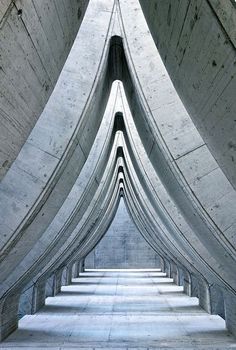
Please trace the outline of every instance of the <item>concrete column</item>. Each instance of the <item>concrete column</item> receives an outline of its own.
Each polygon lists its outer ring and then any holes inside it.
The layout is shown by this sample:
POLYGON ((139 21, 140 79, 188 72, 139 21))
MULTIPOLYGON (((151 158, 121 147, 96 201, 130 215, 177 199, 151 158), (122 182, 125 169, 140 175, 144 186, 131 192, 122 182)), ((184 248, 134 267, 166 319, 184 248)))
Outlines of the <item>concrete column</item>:
POLYGON ((196 278, 197 277, 191 274, 191 285, 190 296, 193 297, 198 297, 199 293, 198 290, 198 279, 196 278))
POLYGON ((224 293, 224 297, 225 313, 225 320, 227 329, 236 336, 236 296, 228 291, 224 293))
POLYGON ((22 318, 24 315, 28 314, 32 314, 33 302, 34 286, 32 285, 26 289, 22 291, 19 299, 18 312, 18 319, 22 318))
POLYGON ((54 295, 54 275, 51 275, 47 280, 45 290, 45 298, 50 297, 54 295))
POLYGON ((79 261, 76 261, 73 266, 72 271, 72 277, 74 278, 78 278, 79 276, 79 271, 80 273, 79 266, 79 261))
POLYGON ((53 296, 57 295, 61 290, 61 282, 63 269, 61 269, 54 272, 53 294, 53 296))
POLYGON ((173 278, 173 282, 177 285, 180 285, 179 274, 178 267, 175 263, 171 262, 171 277, 173 278))
POLYGON ((225 307, 223 291, 216 285, 210 285, 209 288, 210 297, 211 307, 211 313, 217 315, 221 316, 224 320, 225 318, 225 307))
POLYGON ((165 272, 165 262, 164 258, 160 256, 160 267, 162 272, 165 272))
POLYGON ((43 281, 39 281, 34 285, 33 302, 33 313, 36 313, 39 309, 45 305, 45 294, 46 280, 41 280, 43 281))
POLYGON ((1 341, 7 337, 14 331, 17 329, 18 325, 18 306, 20 295, 21 294, 16 293, 8 296, 0 301, 0 341, 1 341))
POLYGON ((78 272, 84 272, 85 270, 85 258, 84 258, 80 260, 80 268, 79 266, 80 271, 78 272))
POLYGON ((202 280, 204 279, 199 279, 198 282, 198 291, 199 305, 207 312, 211 314, 211 304, 210 299, 209 286, 207 282, 208 281, 202 280))
POLYGON ((171 275, 171 269, 170 262, 167 260, 165 260, 165 272, 168 278, 169 277, 170 279, 171 275))
POLYGON ((184 285, 184 273, 182 268, 178 267, 179 281, 179 285, 182 286, 184 285))
POLYGON ((62 286, 66 285, 66 281, 67 271, 67 267, 64 266, 62 269, 61 280, 61 286, 62 286))
POLYGON ((66 274, 66 278, 65 285, 70 285, 72 281, 72 267, 73 265, 72 264, 67 266, 66 274))
POLYGON ((182 270, 183 272, 183 281, 184 293, 185 293, 189 296, 191 296, 191 278, 190 273, 186 270, 182 270))

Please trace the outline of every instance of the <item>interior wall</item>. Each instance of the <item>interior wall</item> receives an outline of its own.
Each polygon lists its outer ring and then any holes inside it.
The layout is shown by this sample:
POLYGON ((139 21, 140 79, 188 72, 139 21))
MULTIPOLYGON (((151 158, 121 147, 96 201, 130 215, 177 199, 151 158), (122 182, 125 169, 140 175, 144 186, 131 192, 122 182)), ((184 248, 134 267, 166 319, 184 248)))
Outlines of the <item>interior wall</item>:
POLYGON ((98 244, 87 257, 85 260, 85 268, 157 268, 160 264, 158 255, 155 252, 144 239, 129 216, 123 198, 121 198, 117 212, 113 221, 106 234, 98 244))

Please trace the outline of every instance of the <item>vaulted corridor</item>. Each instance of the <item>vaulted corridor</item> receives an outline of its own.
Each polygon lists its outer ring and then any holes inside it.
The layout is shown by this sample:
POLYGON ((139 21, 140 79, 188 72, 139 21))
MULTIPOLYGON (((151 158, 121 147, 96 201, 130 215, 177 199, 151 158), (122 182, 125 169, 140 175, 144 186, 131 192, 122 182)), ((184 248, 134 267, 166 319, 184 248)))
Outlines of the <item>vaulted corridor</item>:
POLYGON ((74 278, 71 285, 62 287, 62 292, 55 297, 46 299, 46 304, 36 315, 27 315, 19 323, 19 329, 12 334, 0 347, 2 349, 66 349, 70 348, 89 349, 103 348, 110 349, 148 348, 163 349, 229 349, 236 348, 236 340, 226 331, 224 320, 217 316, 210 315, 198 306, 198 299, 189 297, 184 294, 182 286, 176 286, 173 281, 158 269, 151 269, 147 270, 91 270, 81 273, 79 278, 74 278))
POLYGON ((137 349, 236 349, 236 97, 236 1, 229 0, 0 0, 0 343, 0 349, 137 349))

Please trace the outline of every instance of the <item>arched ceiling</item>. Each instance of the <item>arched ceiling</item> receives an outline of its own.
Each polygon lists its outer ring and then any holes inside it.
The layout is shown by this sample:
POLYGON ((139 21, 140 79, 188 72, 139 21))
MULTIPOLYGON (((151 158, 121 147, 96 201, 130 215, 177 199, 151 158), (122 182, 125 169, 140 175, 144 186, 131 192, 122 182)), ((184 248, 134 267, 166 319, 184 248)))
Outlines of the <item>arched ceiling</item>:
POLYGON ((91 0, 73 46, 55 87, 41 115, 17 157, 0 184, 0 220, 1 236, 0 279, 1 283, 0 302, 2 311, 13 295, 18 296, 27 286, 46 280, 52 273, 83 258, 94 248, 106 231, 115 214, 121 194, 123 196, 131 216, 143 236, 161 257, 208 285, 216 285, 225 295, 229 293, 234 296, 236 288, 235 273, 235 258, 236 193, 233 187, 217 163, 189 116, 172 83, 150 34, 138 0, 101 1, 91 0))

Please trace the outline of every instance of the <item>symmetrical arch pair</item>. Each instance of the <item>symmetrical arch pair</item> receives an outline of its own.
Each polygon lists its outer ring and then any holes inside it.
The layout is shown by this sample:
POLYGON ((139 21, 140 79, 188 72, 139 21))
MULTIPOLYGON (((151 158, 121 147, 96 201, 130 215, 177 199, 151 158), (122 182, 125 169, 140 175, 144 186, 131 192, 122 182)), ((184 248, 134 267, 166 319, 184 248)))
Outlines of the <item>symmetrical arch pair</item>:
POLYGON ((67 266, 66 284, 70 282, 73 268, 75 277, 82 266, 83 260, 104 235, 115 214, 121 194, 124 198, 130 214, 144 238, 161 257, 163 270, 179 284, 183 282, 185 291, 190 295, 199 296, 200 304, 209 312, 218 314, 225 318, 228 328, 235 332, 234 313, 236 282, 234 278, 235 257, 235 237, 229 233, 229 229, 236 221, 236 195, 232 186, 217 164, 191 120, 172 84, 149 33, 138 2, 104 0, 100 2, 90 1, 85 17, 55 88, 43 112, 15 161, 0 184, 1 198, 0 202, 2 235, 1 246, 0 275, 2 285, 0 299, 1 316, 0 320, 1 338, 6 337, 17 325, 18 304, 22 293, 32 289, 32 312, 36 311, 44 304, 46 282, 53 275, 53 295, 60 290, 62 271, 67 266), (223 220, 228 207, 230 211, 229 226, 223 220), (222 199, 226 202, 224 210, 219 210, 222 199))

